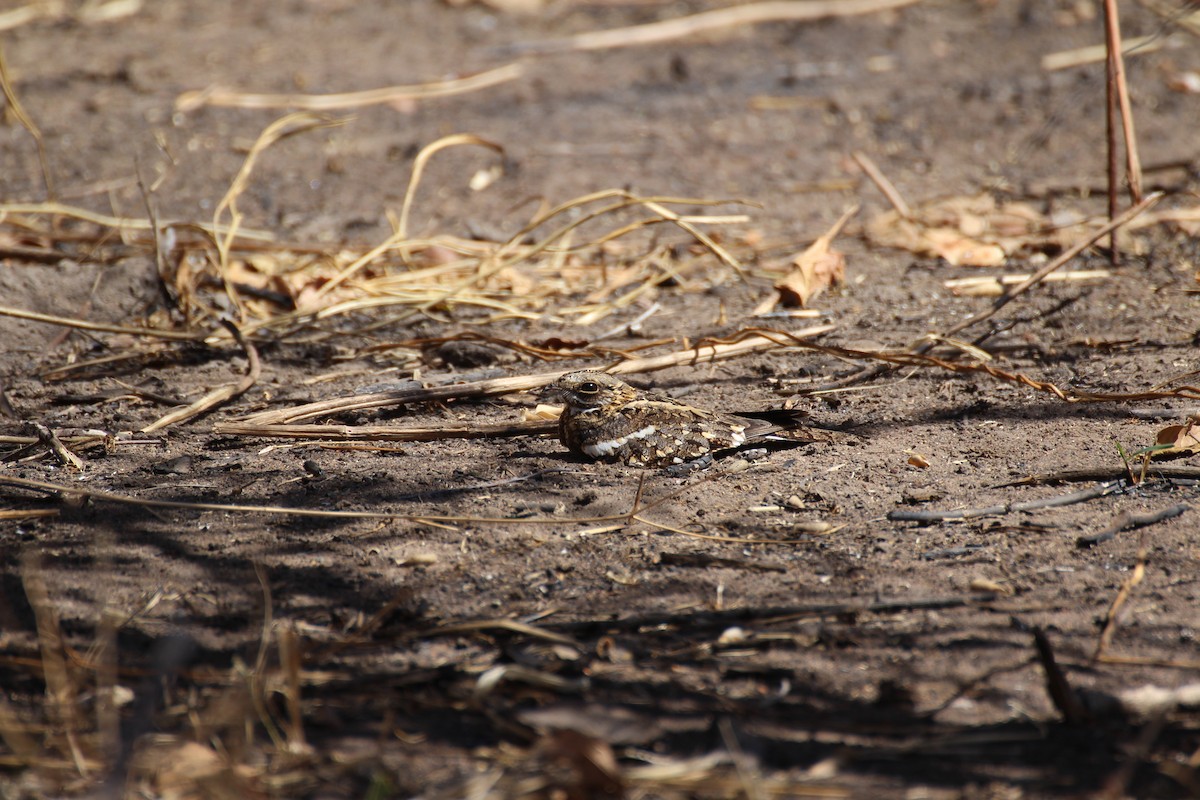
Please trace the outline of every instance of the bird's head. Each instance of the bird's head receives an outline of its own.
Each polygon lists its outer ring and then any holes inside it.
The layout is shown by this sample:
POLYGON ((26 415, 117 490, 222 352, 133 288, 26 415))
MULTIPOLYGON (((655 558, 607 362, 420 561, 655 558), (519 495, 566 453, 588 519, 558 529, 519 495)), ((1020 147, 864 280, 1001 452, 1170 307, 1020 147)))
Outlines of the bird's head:
POLYGON ((565 374, 539 392, 541 397, 562 402, 572 411, 581 411, 600 408, 628 402, 636 397, 636 390, 620 379, 606 373, 594 371, 578 371, 565 374))

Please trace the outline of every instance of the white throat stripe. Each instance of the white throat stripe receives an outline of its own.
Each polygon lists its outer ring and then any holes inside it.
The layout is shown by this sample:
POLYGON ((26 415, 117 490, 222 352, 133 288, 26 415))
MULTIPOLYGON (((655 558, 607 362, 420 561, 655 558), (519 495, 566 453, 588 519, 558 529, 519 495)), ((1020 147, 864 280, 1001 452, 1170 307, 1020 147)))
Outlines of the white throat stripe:
POLYGON ((584 444, 581 449, 588 457, 599 458, 611 455, 632 440, 645 438, 655 434, 656 428, 650 425, 619 438, 584 444))

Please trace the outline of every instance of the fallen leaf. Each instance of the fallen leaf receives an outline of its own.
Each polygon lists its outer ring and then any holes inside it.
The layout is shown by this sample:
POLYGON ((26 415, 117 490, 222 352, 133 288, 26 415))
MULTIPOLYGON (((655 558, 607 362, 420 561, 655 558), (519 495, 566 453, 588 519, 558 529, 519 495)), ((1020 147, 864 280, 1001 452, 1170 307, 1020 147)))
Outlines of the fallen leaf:
POLYGON ((969 587, 970 591, 975 592, 997 593, 999 594, 1010 595, 1014 594, 1013 587, 999 583, 990 579, 977 577, 971 580, 969 587))
POLYGON ((1156 437, 1156 444, 1165 447, 1157 448, 1152 452, 1152 457, 1171 457, 1194 454, 1200 452, 1200 414, 1189 417, 1186 424, 1169 426, 1159 431, 1156 437))
POLYGON ((1014 202, 998 204, 992 196, 986 195, 958 196, 932 202, 914 209, 907 217, 894 210, 880 214, 867 224, 865 232, 873 244, 906 250, 919 255, 940 257, 952 265, 988 267, 1001 265, 1008 258, 1022 252, 1035 252, 1062 245, 1063 232, 1029 204, 1014 202))
POLYGON ((844 281, 846 265, 845 256, 830 245, 847 222, 860 208, 856 205, 845 212, 828 231, 792 259, 793 268, 774 288, 777 293, 759 305, 753 313, 757 315, 769 313, 779 304, 792 308, 806 306, 808 302, 826 289, 844 281))

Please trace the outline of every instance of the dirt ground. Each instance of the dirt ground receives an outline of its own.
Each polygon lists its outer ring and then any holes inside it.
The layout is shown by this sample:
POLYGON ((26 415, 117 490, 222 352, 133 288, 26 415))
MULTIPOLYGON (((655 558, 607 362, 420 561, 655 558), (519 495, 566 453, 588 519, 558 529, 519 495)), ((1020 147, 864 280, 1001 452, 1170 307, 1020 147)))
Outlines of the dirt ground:
MULTIPOLYGON (((505 241, 537 210, 601 190, 755 203, 679 206, 689 214, 749 214, 749 221, 711 228, 746 268, 739 276, 675 226, 635 232, 604 252, 603 270, 652 250, 677 254, 690 270, 590 325, 558 306, 508 320, 475 306, 438 307, 397 323, 395 308, 341 319, 341 338, 260 336, 258 382, 214 412, 145 437, 136 431, 247 369, 239 347, 160 342, 153 357, 48 373, 145 345, 139 338, 0 316, 0 379, 14 414, 0 416, 0 434, 96 429, 119 437, 74 468, 12 439, 0 476, 0 686, 0 796, 311 797, 841 797, 975 798, 1200 796, 1200 714, 1192 703, 1137 704, 1151 686, 1169 695, 1199 682, 1200 588, 1195 479, 1152 478, 1081 502, 924 523, 894 520, 894 512, 978 509, 1057 497, 1125 476, 1123 457, 1195 411, 1188 399, 1077 404, 983 374, 905 367, 831 393, 805 395, 863 365, 795 348, 632 376, 631 382, 727 412, 796 403, 838 438, 683 475, 575 461, 554 438, 453 439, 366 447, 216 434, 213 427, 251 414, 365 392, 602 365, 616 357, 549 362, 498 345, 423 349, 411 341, 473 332, 520 342, 589 342, 650 355, 748 328, 834 324, 821 345, 903 349, 988 307, 992 299, 951 294, 947 279, 1034 271, 1042 255, 979 271, 867 242, 862 226, 889 206, 850 156, 866 153, 910 203, 985 192, 1051 213, 1105 213, 1104 65, 1045 70, 1042 56, 1103 42, 1100 3, 930 0, 899 10, 813 22, 773 22, 640 47, 526 56, 521 77, 476 92, 330 112, 350 121, 283 139, 260 156, 239 203, 244 226, 322 252, 371 247, 391 235, 418 151, 444 135, 470 132, 505 149, 453 148, 431 159, 412 208, 410 233, 505 241), (754 318, 778 267, 857 202, 864 207, 839 239, 847 280, 815 300, 820 319, 754 318), (18 490, 5 477, 150 500, 392 514, 364 519, 159 507, 18 490), (1183 513, 1086 547, 1077 543, 1128 515, 1154 514, 1183 503, 1183 513), (1024 476, 1090 469, 1082 482, 1016 485, 1024 476), (1106 618, 1123 585, 1129 589, 1098 659, 1106 618), (502 160, 503 175, 475 191, 468 181, 502 160)), ((208 223, 259 133, 285 109, 175 108, 181 93, 218 85, 249 92, 323 94, 442 80, 512 62, 516 44, 677 17, 726 3, 560 0, 529 16, 471 3, 298 0, 288 3, 160 0, 114 20, 42 19, 0 33, 12 87, 42 134, 58 200, 99 214, 146 218, 139 172, 160 218, 208 223)), ((1038 285, 971 332, 1001 369, 1076 390, 1134 394, 1195 369, 1200 246, 1180 229, 1158 224, 1132 235, 1118 268, 1096 247, 1067 266, 1111 270, 1099 281, 1038 285)), ((80 244, 86 221, 63 219, 57 235, 18 226, 46 196, 34 141, 10 112, 0 145, 0 306, 124 326, 162 324, 153 248, 80 244), (21 255, 32 244, 61 251, 61 259, 21 255)), ((1133 2, 1123 4, 1123 35, 1160 37, 1126 62, 1147 186, 1170 192, 1160 207, 1195 208, 1200 95, 1178 90, 1177 76, 1200 69, 1200 45, 1133 2)), ((491 399, 357 411, 308 421, 397 426, 517 422, 536 399, 518 392, 491 399)))

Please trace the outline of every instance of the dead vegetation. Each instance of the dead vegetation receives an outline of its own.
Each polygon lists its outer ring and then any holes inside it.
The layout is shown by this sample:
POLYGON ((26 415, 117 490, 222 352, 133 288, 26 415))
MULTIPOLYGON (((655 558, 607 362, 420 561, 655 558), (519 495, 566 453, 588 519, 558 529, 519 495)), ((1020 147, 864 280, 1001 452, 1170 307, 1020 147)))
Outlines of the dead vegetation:
MULTIPOLYGON (((826 231, 767 250, 753 231, 755 201, 648 195, 617 187, 534 208, 521 230, 503 240, 413 235, 427 166, 457 147, 485 148, 496 163, 459 183, 484 187, 505 170, 505 148, 477 134, 450 134, 420 149, 390 235, 378 242, 334 248, 248 228, 238 204, 271 146, 285 139, 351 123, 312 112, 481 92, 523 76, 516 63, 462 78, 337 95, 269 95, 213 87, 177 98, 184 114, 206 107, 297 109, 264 128, 209 219, 162 219, 153 187, 143 186, 146 217, 109 216, 54 200, 0 203, 0 257, 26 262, 152 260, 159 300, 143 317, 112 324, 5 305, 0 314, 95 336, 104 354, 76 339, 48 353, 40 379, 57 383, 108 378, 130 397, 172 408, 135 430, 57 429, 35 419, 10 422, 0 478, 6 521, 75 520, 86 514, 221 514, 223 519, 350 520, 468 537, 479 530, 554 528, 579 541, 657 534, 690 544, 735 546, 721 555, 680 550, 658 553, 659 565, 786 574, 788 551, 838 534, 830 509, 798 495, 748 509, 762 518, 800 509, 818 514, 768 531, 715 533, 664 513, 696 502, 697 491, 755 470, 747 459, 724 463, 675 485, 638 477, 619 513, 435 513, 421 505, 349 509, 195 500, 188 491, 148 493, 89 485, 89 459, 177 439, 222 445, 258 457, 274 446, 390 450, 396 443, 554 435, 554 422, 535 412, 497 423, 478 419, 367 425, 324 421, 382 409, 443 408, 528 392, 581 365, 627 374, 709 364, 770 352, 818 354, 823 372, 776 386, 781 396, 828 397, 913 373, 981 377, 988 386, 1030 389, 1057 404, 1200 399, 1192 371, 1105 392, 1002 364, 987 324, 1056 281, 1095 285, 1122 279, 1114 269, 1073 269, 1076 259, 1109 238, 1108 255, 1138 253, 1155 234, 1193 229, 1200 214, 1190 193, 1143 192, 1117 26, 1109 25, 1111 170, 1123 140, 1129 207, 1120 209, 1121 177, 1110 171, 1107 216, 1085 201, 1051 212, 993 191, 910 204, 865 153, 855 161, 893 208, 855 225, 856 204, 826 231), (836 315, 818 306, 856 273, 841 238, 964 267, 1006 270, 947 281, 955 293, 995 299, 976 313, 901 347, 863 348, 821 340, 840 328, 836 315), (344 377, 343 365, 379 365, 416 385, 282 403, 260 388, 278 353, 318 345, 336 348, 332 372, 310 377, 315 386, 344 377), (734 282, 760 292, 752 312, 732 319, 724 305, 672 336, 640 341, 627 335, 688 297, 734 282), (183 398, 120 382, 120 375, 152 362, 180 365, 197 351, 229 369, 227 382, 183 398), (508 375, 424 385, 421 374, 446 354, 468 366, 473 345, 501 355, 508 375), (509 322, 551 321, 562 336, 517 338, 509 322), (53 465, 54 481, 19 474, 21 465, 53 465), (417 320, 440 325, 443 335, 404 335, 417 320)), ((0 765, 16 796, 298 797, 341 785, 364 797, 847 797, 862 794, 851 773, 859 765, 953 757, 974 762, 962 773, 983 780, 1006 768, 1063 778, 1041 762, 1047 729, 1086 752, 1070 774, 1103 773, 1099 796, 1124 797, 1146 769, 1185 792, 1200 793, 1196 660, 1121 649, 1122 622, 1153 564, 1144 531, 1193 510, 1190 497, 1148 514, 1121 513, 1074 544, 1089 549, 1141 529, 1137 552, 1103 611, 1090 655, 1058 650, 1058 631, 1021 621, 1034 613, 1007 579, 978 578, 960 591, 904 598, 724 607, 721 592, 706 606, 594 614, 587 605, 524 616, 426 617, 411 585, 324 626, 277 614, 269 570, 253 563, 258 626, 253 642, 210 653, 186 630, 147 638, 138 624, 161 603, 187 607, 207 599, 151 593, 136 608, 104 606, 90 631, 62 630, 64 600, 49 587, 35 547, 13 571, 29 613, 0 608, 0 666, 8 694, 0 699, 0 765), (1011 662, 929 690, 879 680, 869 700, 772 662, 774 654, 869 639, 887 654, 924 614, 1014 622, 998 638, 1012 654, 1011 662), (1005 691, 1013 678, 1042 681, 1054 716, 1031 724, 967 724, 951 720, 962 699, 1005 691), (1075 686, 1078 675, 1135 667, 1157 670, 1161 684, 1102 694, 1075 686), (474 770, 413 766, 445 751, 447 739, 474 770)), ((1149 486, 1167 490, 1197 479, 1188 469, 1152 461, 1196 453, 1195 417, 1187 416, 1110 471, 1028 476, 1028 483, 1102 482, 1084 490, 1031 501, 889 513, 893 526, 989 519, 1101 501, 1149 486)), ((774 2, 531 44, 521 51, 538 55, 654 43, 737 26, 839 13, 833 5, 774 2)), ((0 18, 0 29, 44 19, 111 19, 140 6, 110 2, 66 10, 37 4, 0 18)), ((445 490, 487 498, 508 484, 543 481, 551 469, 445 490)), ((41 147, 41 134, 5 72, 8 105, 41 147)), ((445 556, 415 552, 395 564, 420 579, 445 556)), ((911 1, 847 3, 844 13, 869 13, 911 1)), ((99 561, 118 556, 121 544, 103 537, 92 545, 99 561)), ((971 553, 965 545, 923 552, 930 563, 971 553)), ((613 585, 637 586, 637 577, 606 572, 613 585)), ((930 461, 914 451, 906 464, 924 470, 930 461)))

